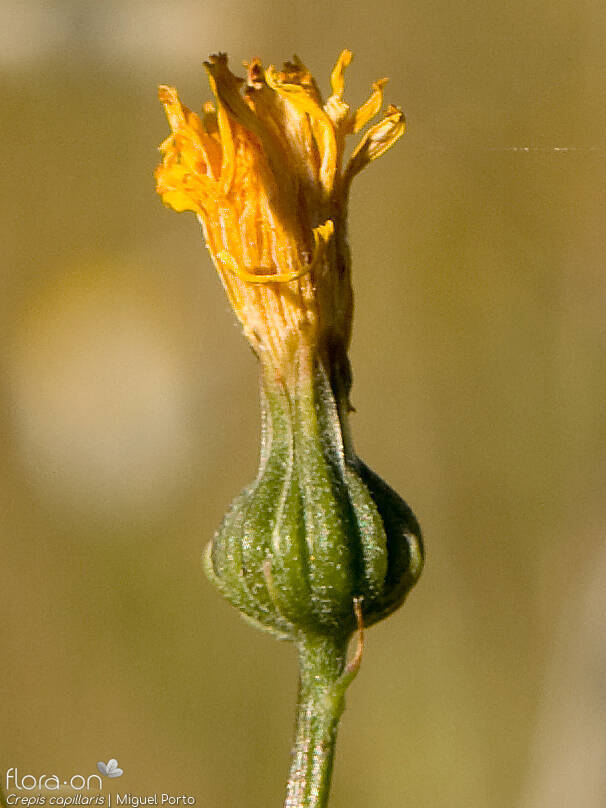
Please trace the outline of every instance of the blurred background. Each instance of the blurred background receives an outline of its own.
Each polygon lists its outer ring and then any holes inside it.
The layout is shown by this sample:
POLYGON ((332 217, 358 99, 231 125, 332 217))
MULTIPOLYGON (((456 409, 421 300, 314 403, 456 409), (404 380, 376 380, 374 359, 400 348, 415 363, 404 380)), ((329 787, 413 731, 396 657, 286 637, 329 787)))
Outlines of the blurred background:
POLYGON ((176 84, 185 103, 197 109, 210 96, 200 61, 213 51, 228 50, 233 68, 255 55, 275 64, 298 52, 326 91, 330 69, 343 46, 356 52, 348 77, 348 100, 360 104, 374 78, 390 76, 386 99, 405 108, 409 129, 402 142, 356 180, 350 211, 357 308, 353 347, 355 434, 360 455, 410 502, 424 527, 428 558, 424 575, 401 612, 369 632, 363 670, 349 692, 334 775, 333 808, 426 808, 603 806, 606 802, 606 581, 604 245, 606 178, 606 8, 595 0, 489 3, 473 0, 265 3, 195 0, 3 0, 0 33, 4 185, 1 231, 1 585, 0 770, 89 774, 98 760, 116 757, 125 773, 115 789, 137 793, 170 792, 195 794, 199 806, 278 806, 283 797, 296 695, 296 662, 293 649, 249 628, 202 577, 199 556, 231 499, 255 474, 259 431, 255 364, 216 279, 194 217, 165 210, 153 190, 156 147, 169 131, 155 93, 157 83, 176 84))

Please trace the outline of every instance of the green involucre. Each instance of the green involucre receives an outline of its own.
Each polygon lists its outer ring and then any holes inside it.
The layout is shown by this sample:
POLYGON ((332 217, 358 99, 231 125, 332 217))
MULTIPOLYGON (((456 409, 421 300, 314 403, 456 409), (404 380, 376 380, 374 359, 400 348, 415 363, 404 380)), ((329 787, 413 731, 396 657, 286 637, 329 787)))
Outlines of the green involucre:
POLYGON ((407 504, 356 456, 351 445, 344 446, 343 433, 347 416, 346 405, 338 402, 323 366, 317 358, 311 368, 299 367, 290 386, 275 381, 270 372, 261 372, 262 435, 260 465, 256 479, 232 504, 205 555, 206 572, 230 602, 255 623, 283 637, 298 639, 302 633, 347 637, 356 627, 353 600, 359 597, 365 626, 377 622, 399 606, 421 573, 424 555, 420 527, 407 504))

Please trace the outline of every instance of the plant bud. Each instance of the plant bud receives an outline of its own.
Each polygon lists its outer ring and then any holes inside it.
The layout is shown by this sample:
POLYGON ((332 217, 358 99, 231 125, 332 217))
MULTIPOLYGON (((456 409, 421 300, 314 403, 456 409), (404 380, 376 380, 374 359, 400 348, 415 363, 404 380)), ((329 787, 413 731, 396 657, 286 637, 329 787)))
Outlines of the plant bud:
POLYGON ((250 619, 282 636, 296 639, 300 631, 346 636, 356 628, 353 604, 358 597, 365 626, 378 621, 398 607, 418 578, 423 567, 423 547, 419 525, 407 504, 356 456, 344 438, 343 414, 321 361, 301 356, 292 390, 264 374, 261 383, 263 424, 260 467, 256 479, 233 503, 206 554, 206 571, 225 596, 250 619))

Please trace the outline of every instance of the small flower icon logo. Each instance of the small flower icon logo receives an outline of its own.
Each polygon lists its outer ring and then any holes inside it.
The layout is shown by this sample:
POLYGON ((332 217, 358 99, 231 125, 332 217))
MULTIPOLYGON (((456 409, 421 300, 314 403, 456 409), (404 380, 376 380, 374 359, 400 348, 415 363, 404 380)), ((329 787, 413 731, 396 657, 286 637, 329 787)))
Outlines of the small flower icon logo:
POLYGON ((123 774, 123 770, 119 768, 118 763, 116 759, 112 758, 107 763, 107 764, 101 761, 97 763, 97 769, 101 774, 110 778, 115 778, 119 777, 123 774))

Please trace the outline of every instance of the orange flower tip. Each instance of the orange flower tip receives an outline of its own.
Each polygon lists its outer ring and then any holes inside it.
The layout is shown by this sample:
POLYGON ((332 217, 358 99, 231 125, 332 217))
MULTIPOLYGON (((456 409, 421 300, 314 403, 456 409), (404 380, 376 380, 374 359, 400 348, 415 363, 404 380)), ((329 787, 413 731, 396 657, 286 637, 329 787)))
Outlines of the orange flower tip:
POLYGON ((177 90, 173 87, 166 85, 159 85, 158 90, 158 97, 160 101, 164 104, 169 103, 173 103, 178 100, 177 90))
POLYGON ((265 83, 264 74, 261 60, 259 58, 255 58, 249 62, 243 62, 247 70, 247 84, 249 88, 256 89, 261 89, 265 83))
POLYGON ((353 52, 349 49, 343 49, 339 55, 337 61, 333 70, 333 74, 335 73, 342 74, 345 69, 350 65, 354 57, 353 52))
POLYGON ((285 61, 280 71, 273 64, 268 67, 267 72, 277 83, 284 84, 290 84, 303 85, 310 82, 311 76, 309 72, 304 67, 298 58, 294 55, 294 61, 285 61))
POLYGON ((292 62, 286 62, 284 66, 289 68, 301 83, 313 84, 314 80, 312 75, 298 55, 294 53, 292 62))
POLYGON ((353 58, 353 53, 348 49, 344 49, 340 54, 334 67, 331 74, 330 80, 333 97, 339 100, 342 98, 345 89, 344 74, 345 70, 350 64, 353 58))
POLYGON ((228 61, 228 57, 226 52, 221 52, 210 55, 208 61, 203 62, 205 66, 209 67, 214 65, 227 67, 228 61))
POLYGON ((210 55, 208 61, 204 61, 203 64, 208 74, 212 77, 217 78, 218 74, 223 74, 223 76, 226 72, 237 85, 244 83, 244 79, 235 75, 229 70, 228 63, 228 58, 226 53, 223 52, 210 55))
POLYGON ((393 118, 394 122, 400 122, 405 123, 405 116, 403 111, 400 107, 390 104, 387 108, 385 114, 385 118, 393 118))

